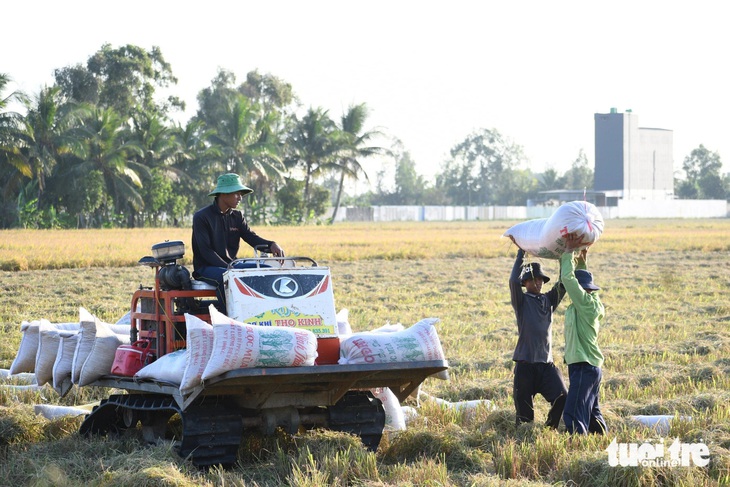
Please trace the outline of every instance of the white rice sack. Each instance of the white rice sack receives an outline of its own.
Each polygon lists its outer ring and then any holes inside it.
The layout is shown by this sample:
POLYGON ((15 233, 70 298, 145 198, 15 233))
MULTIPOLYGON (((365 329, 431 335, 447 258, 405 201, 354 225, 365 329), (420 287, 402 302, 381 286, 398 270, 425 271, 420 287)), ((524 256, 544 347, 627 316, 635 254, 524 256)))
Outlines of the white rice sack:
POLYGON ((264 367, 312 366, 317 356, 317 337, 310 330, 286 327, 275 327, 251 325, 236 321, 219 312, 211 304, 210 314, 214 335, 213 352, 200 379, 205 380, 239 368, 264 367))
POLYGON ((80 380, 81 371, 94 346, 96 338, 98 326, 103 326, 105 336, 109 333, 117 334, 120 342, 126 344, 130 343, 130 331, 131 325, 123 324, 111 324, 103 322, 90 313, 84 308, 80 306, 80 337, 77 344, 72 363, 72 383, 79 384, 80 380))
POLYGON ((371 391, 376 398, 380 399, 383 405, 385 414, 385 420, 384 431, 402 431, 406 429, 406 420, 400 402, 389 387, 371 389, 371 391))
POLYGON ((154 380, 171 383, 177 385, 181 384, 187 360, 188 349, 181 349, 163 356, 139 370, 134 376, 135 379, 145 379, 154 380))
POLYGON ((80 322, 65 322, 63 323, 51 323, 52 327, 60 331, 79 331, 80 327, 80 322))
POLYGON ((117 320, 116 325, 131 325, 131 311, 128 311, 127 313, 117 320))
POLYGON ((35 384, 36 379, 34 373, 20 373, 15 375, 11 374, 9 369, 0 369, 0 378, 4 382, 8 383, 23 384, 35 384))
MULTIPOLYGON (((102 377, 111 373, 111 368, 115 358, 116 350, 121 344, 130 344, 130 339, 129 335, 119 335, 114 332, 110 325, 95 318, 95 334, 91 349, 81 368, 79 376, 78 385, 83 386, 87 385, 102 377)), ((79 345, 86 338, 82 335, 79 345)))
POLYGON ((96 321, 95 317, 82 307, 80 310, 80 337, 77 343, 72 363, 72 383, 78 384, 82 367, 93 347, 94 340, 96 335, 96 321))
POLYGON ((10 374, 27 373, 31 373, 35 371, 35 366, 36 358, 39 342, 39 332, 40 320, 31 322, 23 321, 21 324, 21 331, 23 334, 17 354, 10 367, 10 374))
POLYGON ((54 363, 52 372, 53 376, 53 386, 56 390, 60 390, 65 380, 71 379, 74 354, 80 337, 80 332, 61 332, 56 359, 54 363))
POLYGON ((444 353, 434 324, 441 321, 437 318, 427 318, 402 331, 386 333, 376 333, 372 332, 356 333, 341 342, 340 364, 388 363, 437 360, 444 360, 444 353))
POLYGON ((184 372, 180 384, 180 389, 184 392, 192 389, 200 384, 203 373, 212 353, 214 342, 214 337, 213 326, 195 316, 185 313, 187 334, 186 341, 188 352, 184 372))
POLYGON ((38 404, 34 406, 34 411, 37 415, 41 415, 50 420, 52 420, 67 416, 81 416, 89 413, 89 411, 83 408, 69 407, 46 404, 38 404))
POLYGON ((338 336, 344 336, 352 334, 352 330, 351 326, 349 322, 349 310, 346 308, 342 308, 336 315, 336 320, 338 328, 338 336))
POLYGON ((688 421, 693 418, 686 416, 662 415, 637 415, 630 417, 631 419, 655 430, 658 435, 663 436, 669 435, 672 421, 676 418, 682 421, 688 421))
POLYGON ((405 330, 405 327, 400 323, 393 324, 387 323, 381 327, 371 330, 370 329, 370 333, 386 333, 399 332, 405 330))
POLYGON ((131 324, 127 323, 127 324, 122 323, 112 324, 107 324, 114 333, 118 335, 125 335, 130 336, 131 324))
POLYGON ((39 329, 39 345, 37 350, 35 367, 36 381, 37 385, 43 385, 47 383, 52 383, 53 377, 53 366, 57 356, 60 339, 60 332, 51 323, 46 320, 42 320, 39 329))
POLYGON ((596 206, 591 203, 582 201, 574 201, 561 205, 548 219, 536 219, 522 222, 512 226, 503 235, 507 237, 513 237, 517 245, 525 251, 533 256, 550 259, 558 259, 565 249, 565 243, 564 236, 570 233, 574 233, 581 236, 585 247, 596 242, 604 230, 604 220, 596 206))

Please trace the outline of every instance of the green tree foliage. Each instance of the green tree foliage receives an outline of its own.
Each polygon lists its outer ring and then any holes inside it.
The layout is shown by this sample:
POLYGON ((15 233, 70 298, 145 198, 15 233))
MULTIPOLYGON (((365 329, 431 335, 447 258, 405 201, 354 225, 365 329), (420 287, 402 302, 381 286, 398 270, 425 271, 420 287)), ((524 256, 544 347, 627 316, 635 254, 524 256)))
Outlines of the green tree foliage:
POLYGON ((58 69, 54 73, 57 85, 66 96, 78 102, 86 102, 106 108, 113 108, 125 121, 137 111, 148 112, 158 111, 166 115, 177 109, 184 109, 184 103, 172 95, 160 103, 156 99, 157 89, 164 89, 176 84, 177 80, 172 73, 171 67, 165 60, 159 48, 155 46, 150 52, 133 44, 114 48, 109 44, 105 44, 87 60, 86 66, 78 65, 58 69))
MULTIPOLYGON (((171 92, 177 81, 158 47, 149 51, 129 44, 116 48, 106 43, 83 63, 54 70, 55 85, 42 88, 34 97, 21 93, 4 94, 10 78, 0 73, 0 228, 22 225, 37 228, 60 226, 95 227, 117 225, 178 225, 187 223, 196 209, 211 203, 208 194, 220 173, 236 171, 255 192, 247 200, 247 215, 252 223, 299 223, 320 218, 330 200, 335 207, 331 222, 347 197, 344 190, 347 180, 369 180, 363 163, 379 155, 389 167, 377 173, 377 191, 356 197, 360 204, 522 205, 541 190, 593 188, 593 172, 582 150, 564 176, 551 169, 535 176, 528 168, 521 148, 494 129, 478 129, 452 148, 433 184, 417 173, 412 155, 399 143, 386 150, 375 142, 384 135, 379 129, 367 129, 368 109, 364 103, 352 105, 334 122, 323 108, 302 109, 290 84, 274 76, 251 71, 240 85, 232 72, 220 69, 209 86, 199 91, 196 115, 182 125, 172 120, 172 112, 184 106, 171 92), (26 113, 9 112, 9 104, 20 101, 26 113)), ((684 160, 685 179, 676 183, 676 194, 686 198, 727 198, 730 181, 721 175, 720 156, 701 146, 684 160)))
POLYGON ((199 108, 194 120, 202 124, 207 133, 205 139, 215 152, 210 154, 207 177, 212 183, 220 172, 234 171, 242 175, 254 192, 249 198, 251 206, 250 220, 255 223, 267 221, 266 208, 277 187, 283 182, 284 164, 281 156, 287 127, 286 113, 293 100, 291 85, 271 75, 262 75, 255 71, 249 73, 245 82, 237 86, 235 76, 232 72, 220 69, 209 88, 202 89, 198 96, 199 108))
POLYGON ((587 158, 583 150, 581 149, 577 157, 573 162, 570 169, 566 173, 563 178, 565 189, 581 189, 592 190, 594 185, 594 170, 589 166, 587 158))
MULTIPOLYGON (((441 173, 437 175, 436 184, 454 205, 485 205, 506 204, 511 196, 502 190, 507 187, 514 191, 514 185, 525 182, 525 178, 512 173, 525 163, 525 158, 521 147, 504 138, 496 129, 482 129, 472 133, 463 141, 451 149, 451 158, 444 163, 441 173)), ((523 193, 528 193, 531 188, 516 188, 523 193)))
POLYGON ((385 149, 378 146, 370 145, 374 139, 384 134, 379 130, 375 129, 368 131, 364 129, 368 114, 368 109, 364 103, 357 105, 351 105, 346 112, 342 115, 337 139, 340 146, 333 167, 334 171, 339 174, 339 181, 337 189, 333 213, 331 219, 331 223, 335 221, 340 205, 344 188, 344 183, 347 178, 358 180, 361 176, 368 180, 368 176, 362 166, 361 160, 385 153, 385 149))
POLYGON ((565 181, 565 177, 561 177, 557 171, 551 167, 537 176, 538 182, 538 191, 549 191, 563 189, 567 188, 565 181))
POLYGON ((339 139, 340 135, 335 124, 330 118, 326 109, 310 107, 301 119, 295 118, 287 142, 286 166, 291 169, 301 171, 304 177, 303 204, 305 209, 302 213, 302 218, 306 218, 312 214, 316 215, 317 199, 313 197, 313 180, 331 166, 336 159, 341 146, 339 139))
POLYGON ((94 108, 77 133, 84 143, 79 160, 69 168, 67 176, 82 179, 93 170, 101 172, 105 194, 109 194, 109 200, 104 207, 97 209, 102 213, 97 216, 102 220, 107 221, 120 212, 127 212, 129 226, 134 226, 133 216, 144 207, 144 201, 140 191, 142 187, 142 175, 149 179, 149 168, 135 159, 143 155, 139 144, 132 140, 129 128, 122 121, 117 113, 112 109, 94 108))
POLYGON ((294 95, 292 85, 270 74, 261 75, 257 69, 248 73, 246 81, 239 86, 238 90, 240 94, 262 106, 266 112, 284 110, 291 106, 294 100, 294 95))
POLYGON ((9 110, 9 106, 15 102, 23 102, 26 98, 23 93, 15 91, 6 95, 5 92, 11 79, 7 74, 0 73, 0 227, 5 228, 18 223, 18 208, 15 199, 22 189, 26 179, 32 177, 32 170, 21 153, 19 138, 21 134, 21 128, 24 123, 23 116, 19 113, 9 110))
POLYGON ((415 162, 410 154, 404 147, 400 140, 396 140, 389 152, 392 157, 395 171, 394 178, 394 187, 392 191, 384 188, 383 182, 384 174, 380 172, 379 177, 378 192, 371 197, 371 203, 378 205, 414 205, 426 203, 424 199, 428 186, 423 176, 418 174, 416 169, 415 162))
POLYGON ((701 144, 685 158, 682 166, 686 179, 675 182, 675 192, 680 199, 727 199, 730 192, 730 181, 728 177, 723 178, 721 174, 722 164, 719 153, 710 151, 701 144))
POLYGON ((286 178, 285 183, 277 192, 276 196, 278 203, 275 215, 276 222, 280 224, 296 224, 304 219, 303 182, 292 178, 286 178))

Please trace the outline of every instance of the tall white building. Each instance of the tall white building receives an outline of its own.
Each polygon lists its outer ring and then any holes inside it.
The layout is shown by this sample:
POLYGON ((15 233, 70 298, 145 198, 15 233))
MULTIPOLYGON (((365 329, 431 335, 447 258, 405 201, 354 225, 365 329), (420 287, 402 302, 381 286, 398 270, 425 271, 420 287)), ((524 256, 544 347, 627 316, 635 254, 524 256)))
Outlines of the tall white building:
POLYGON ((608 114, 594 114, 595 128, 595 154, 594 191, 605 193, 607 206, 615 206, 618 199, 631 200, 669 200, 674 198, 673 155, 673 131, 665 129, 638 127, 638 116, 629 111, 621 114, 613 107, 608 114))

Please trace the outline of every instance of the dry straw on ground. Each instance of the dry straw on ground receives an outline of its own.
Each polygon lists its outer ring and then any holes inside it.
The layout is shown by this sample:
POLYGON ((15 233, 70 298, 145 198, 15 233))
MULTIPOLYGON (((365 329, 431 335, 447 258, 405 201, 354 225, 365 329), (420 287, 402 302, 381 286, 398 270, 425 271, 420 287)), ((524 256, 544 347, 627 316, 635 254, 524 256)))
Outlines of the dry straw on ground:
MULTIPOLYGON (((511 391, 511 354, 517 337, 506 283, 516 250, 501 234, 512 222, 416 223, 256 229, 263 235, 278 239, 290 254, 308 255, 331 268, 337 309, 349 308, 352 327, 361 332, 389 322, 409 325, 429 315, 442 318, 437 328, 451 366, 451 381, 427 380, 423 387, 428 394, 451 401, 489 399, 496 408, 479 407, 469 415, 422 401, 418 417, 403 434, 384 439, 377 454, 366 452, 356 440, 332 433, 307 434, 293 438, 249 438, 241 451, 241 464, 231 471, 198 472, 176 457, 169 445, 143 448, 137 440, 80 439, 75 433, 79 420, 46 422, 29 413, 30 404, 44 402, 72 405, 98 400, 105 392, 78 391, 61 400, 49 389, 40 393, 0 394, 0 477, 16 485, 73 485, 403 485, 545 485, 573 481, 580 485, 714 485, 730 483, 730 303, 727 297, 730 280, 730 220, 607 221, 606 232, 590 252, 589 265, 599 283, 607 314, 599 339, 606 357, 601 403, 611 431, 608 437, 569 438, 564 432, 547 430, 538 423, 515 427, 511 391), (619 442, 657 441, 658 433, 631 420, 631 415, 677 415, 666 441, 706 442, 712 455, 709 467, 671 468, 609 467, 605 450, 615 436, 619 442)), ((150 285, 151 269, 133 264, 160 240, 189 238, 189 230, 159 230, 105 231, 0 233, 0 261, 6 267, 10 253, 43 270, 0 272, 4 299, 0 311, 0 368, 9 368, 20 339, 19 324, 22 319, 74 320, 81 305, 110 322, 126 312, 132 292, 141 284, 150 285)), ((563 312, 567 302, 560 307, 554 322, 555 360, 563 358, 563 312)), ((544 418, 548 406, 536 397, 536 418, 544 418)), ((557 274, 557 261, 542 261, 549 275, 557 274)))

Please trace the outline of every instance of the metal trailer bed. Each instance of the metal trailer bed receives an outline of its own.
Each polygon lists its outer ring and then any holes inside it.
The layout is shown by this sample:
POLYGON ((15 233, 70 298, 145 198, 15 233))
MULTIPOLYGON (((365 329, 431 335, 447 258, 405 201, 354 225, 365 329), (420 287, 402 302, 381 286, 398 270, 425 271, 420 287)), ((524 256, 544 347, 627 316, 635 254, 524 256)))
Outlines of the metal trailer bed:
POLYGON ((448 363, 444 360, 414 362, 237 369, 218 376, 189 391, 181 392, 177 385, 158 381, 136 380, 130 377, 106 376, 89 385, 124 390, 126 394, 115 394, 104 400, 87 416, 80 429, 81 434, 99 434, 118 433, 141 424, 144 439, 152 443, 165 436, 168 420, 177 413, 183 421, 182 438, 178 439, 178 453, 199 466, 218 464, 229 466, 235 463, 240 443, 246 432, 255 430, 271 435, 278 427, 294 435, 300 427, 312 428, 320 427, 357 434, 369 449, 377 449, 385 423, 385 412, 382 404, 369 390, 388 386, 401 402, 416 390, 426 378, 448 369, 448 363))

